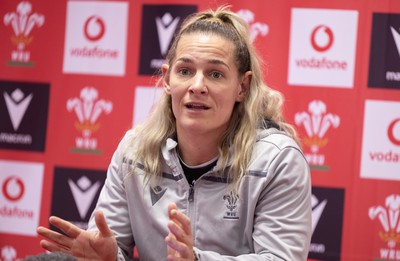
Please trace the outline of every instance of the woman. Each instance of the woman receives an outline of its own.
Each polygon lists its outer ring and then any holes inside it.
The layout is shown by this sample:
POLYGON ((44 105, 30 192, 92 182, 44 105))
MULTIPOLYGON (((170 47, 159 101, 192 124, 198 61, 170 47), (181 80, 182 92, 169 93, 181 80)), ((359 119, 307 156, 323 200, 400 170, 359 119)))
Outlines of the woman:
POLYGON ((132 250, 135 245, 142 260, 306 260, 311 234, 311 191, 309 167, 297 143, 296 133, 290 125, 284 122, 281 112, 282 95, 264 85, 258 57, 251 43, 247 24, 234 13, 222 7, 214 11, 207 11, 196 14, 188 18, 175 38, 163 67, 161 81, 165 92, 149 118, 144 124, 127 133, 114 154, 96 209, 89 223, 89 231, 84 231, 59 218, 51 217, 49 222, 64 231, 67 237, 40 227, 37 232, 48 239, 41 241, 42 247, 50 251, 60 251, 69 253, 83 260, 122 260, 132 256, 132 250))

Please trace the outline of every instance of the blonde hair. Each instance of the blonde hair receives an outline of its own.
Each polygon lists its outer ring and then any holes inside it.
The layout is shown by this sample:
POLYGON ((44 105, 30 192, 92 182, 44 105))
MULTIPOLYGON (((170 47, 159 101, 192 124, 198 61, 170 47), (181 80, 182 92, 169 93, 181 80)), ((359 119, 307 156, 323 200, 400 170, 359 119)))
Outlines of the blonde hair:
MULTIPOLYGON (((265 128, 266 120, 271 121, 297 141, 297 136, 293 127, 285 122, 281 110, 283 98, 279 92, 268 87, 263 81, 261 66, 261 61, 252 44, 248 27, 245 21, 236 14, 228 10, 228 7, 224 6, 214 10, 209 10, 194 14, 186 19, 174 40, 167 56, 167 61, 170 66, 174 62, 177 46, 182 36, 193 33, 212 33, 223 37, 233 43, 236 49, 235 60, 240 76, 248 71, 252 72, 250 87, 245 98, 241 103, 237 103, 234 107, 228 127, 221 139, 218 147, 220 155, 219 166, 224 170, 229 169, 228 177, 235 193, 250 161, 257 134, 257 129, 265 128), (230 154, 234 156, 229 160, 230 154), (228 166, 229 161, 232 163, 228 166)), ((136 128, 135 134, 131 139, 130 144, 137 142, 135 151, 130 150, 130 157, 133 161, 142 164, 148 180, 161 175, 162 169, 162 158, 161 149, 167 139, 176 133, 175 118, 172 111, 171 96, 164 93, 148 118, 144 123, 136 128)))

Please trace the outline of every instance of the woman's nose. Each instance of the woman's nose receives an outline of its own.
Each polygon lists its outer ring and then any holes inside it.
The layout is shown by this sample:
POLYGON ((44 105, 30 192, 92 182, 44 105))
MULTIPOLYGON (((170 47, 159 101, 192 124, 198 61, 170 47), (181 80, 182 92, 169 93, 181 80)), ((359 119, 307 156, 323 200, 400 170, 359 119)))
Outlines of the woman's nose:
POLYGON ((193 80, 189 88, 189 92, 193 94, 199 94, 203 95, 208 93, 208 91, 205 81, 204 75, 200 73, 196 73, 195 77, 193 77, 193 80))

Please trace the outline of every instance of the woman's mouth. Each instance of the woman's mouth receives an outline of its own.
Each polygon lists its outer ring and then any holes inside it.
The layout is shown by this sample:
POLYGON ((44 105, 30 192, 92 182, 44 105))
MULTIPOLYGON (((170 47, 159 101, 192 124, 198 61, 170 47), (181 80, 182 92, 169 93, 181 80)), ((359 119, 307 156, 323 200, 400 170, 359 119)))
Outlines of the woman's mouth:
POLYGON ((193 103, 188 103, 184 105, 186 106, 186 108, 193 110, 208 110, 209 108, 209 107, 203 104, 193 103))

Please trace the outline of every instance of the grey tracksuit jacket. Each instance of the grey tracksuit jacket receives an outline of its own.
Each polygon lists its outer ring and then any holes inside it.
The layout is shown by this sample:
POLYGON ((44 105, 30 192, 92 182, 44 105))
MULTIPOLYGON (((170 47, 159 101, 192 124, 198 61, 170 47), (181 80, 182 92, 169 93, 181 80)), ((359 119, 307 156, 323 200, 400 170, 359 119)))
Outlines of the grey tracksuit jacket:
MULTIPOLYGON (((271 260, 301 261, 307 259, 311 235, 311 187, 309 167, 300 149, 291 138, 274 128, 260 130, 247 173, 240 186, 237 200, 231 196, 225 175, 221 175, 216 166, 190 186, 184 175, 176 152, 177 142, 171 138, 167 140, 162 150, 164 168, 161 181, 158 186, 143 185, 143 173, 139 165, 134 175, 128 175, 131 162, 122 156, 124 143, 132 131, 128 131, 114 154, 108 170, 107 177, 96 207, 104 212, 108 225, 115 234, 119 248, 118 260, 128 260, 132 255, 132 249, 136 245, 141 261, 155 261, 166 260, 167 252, 164 240, 168 233, 167 223, 168 219, 167 207, 170 202, 175 202, 178 208, 190 217, 194 241, 194 248, 199 260, 241 260, 245 261, 256 260, 271 260)), ((88 230, 97 230, 92 214, 88 230)))

